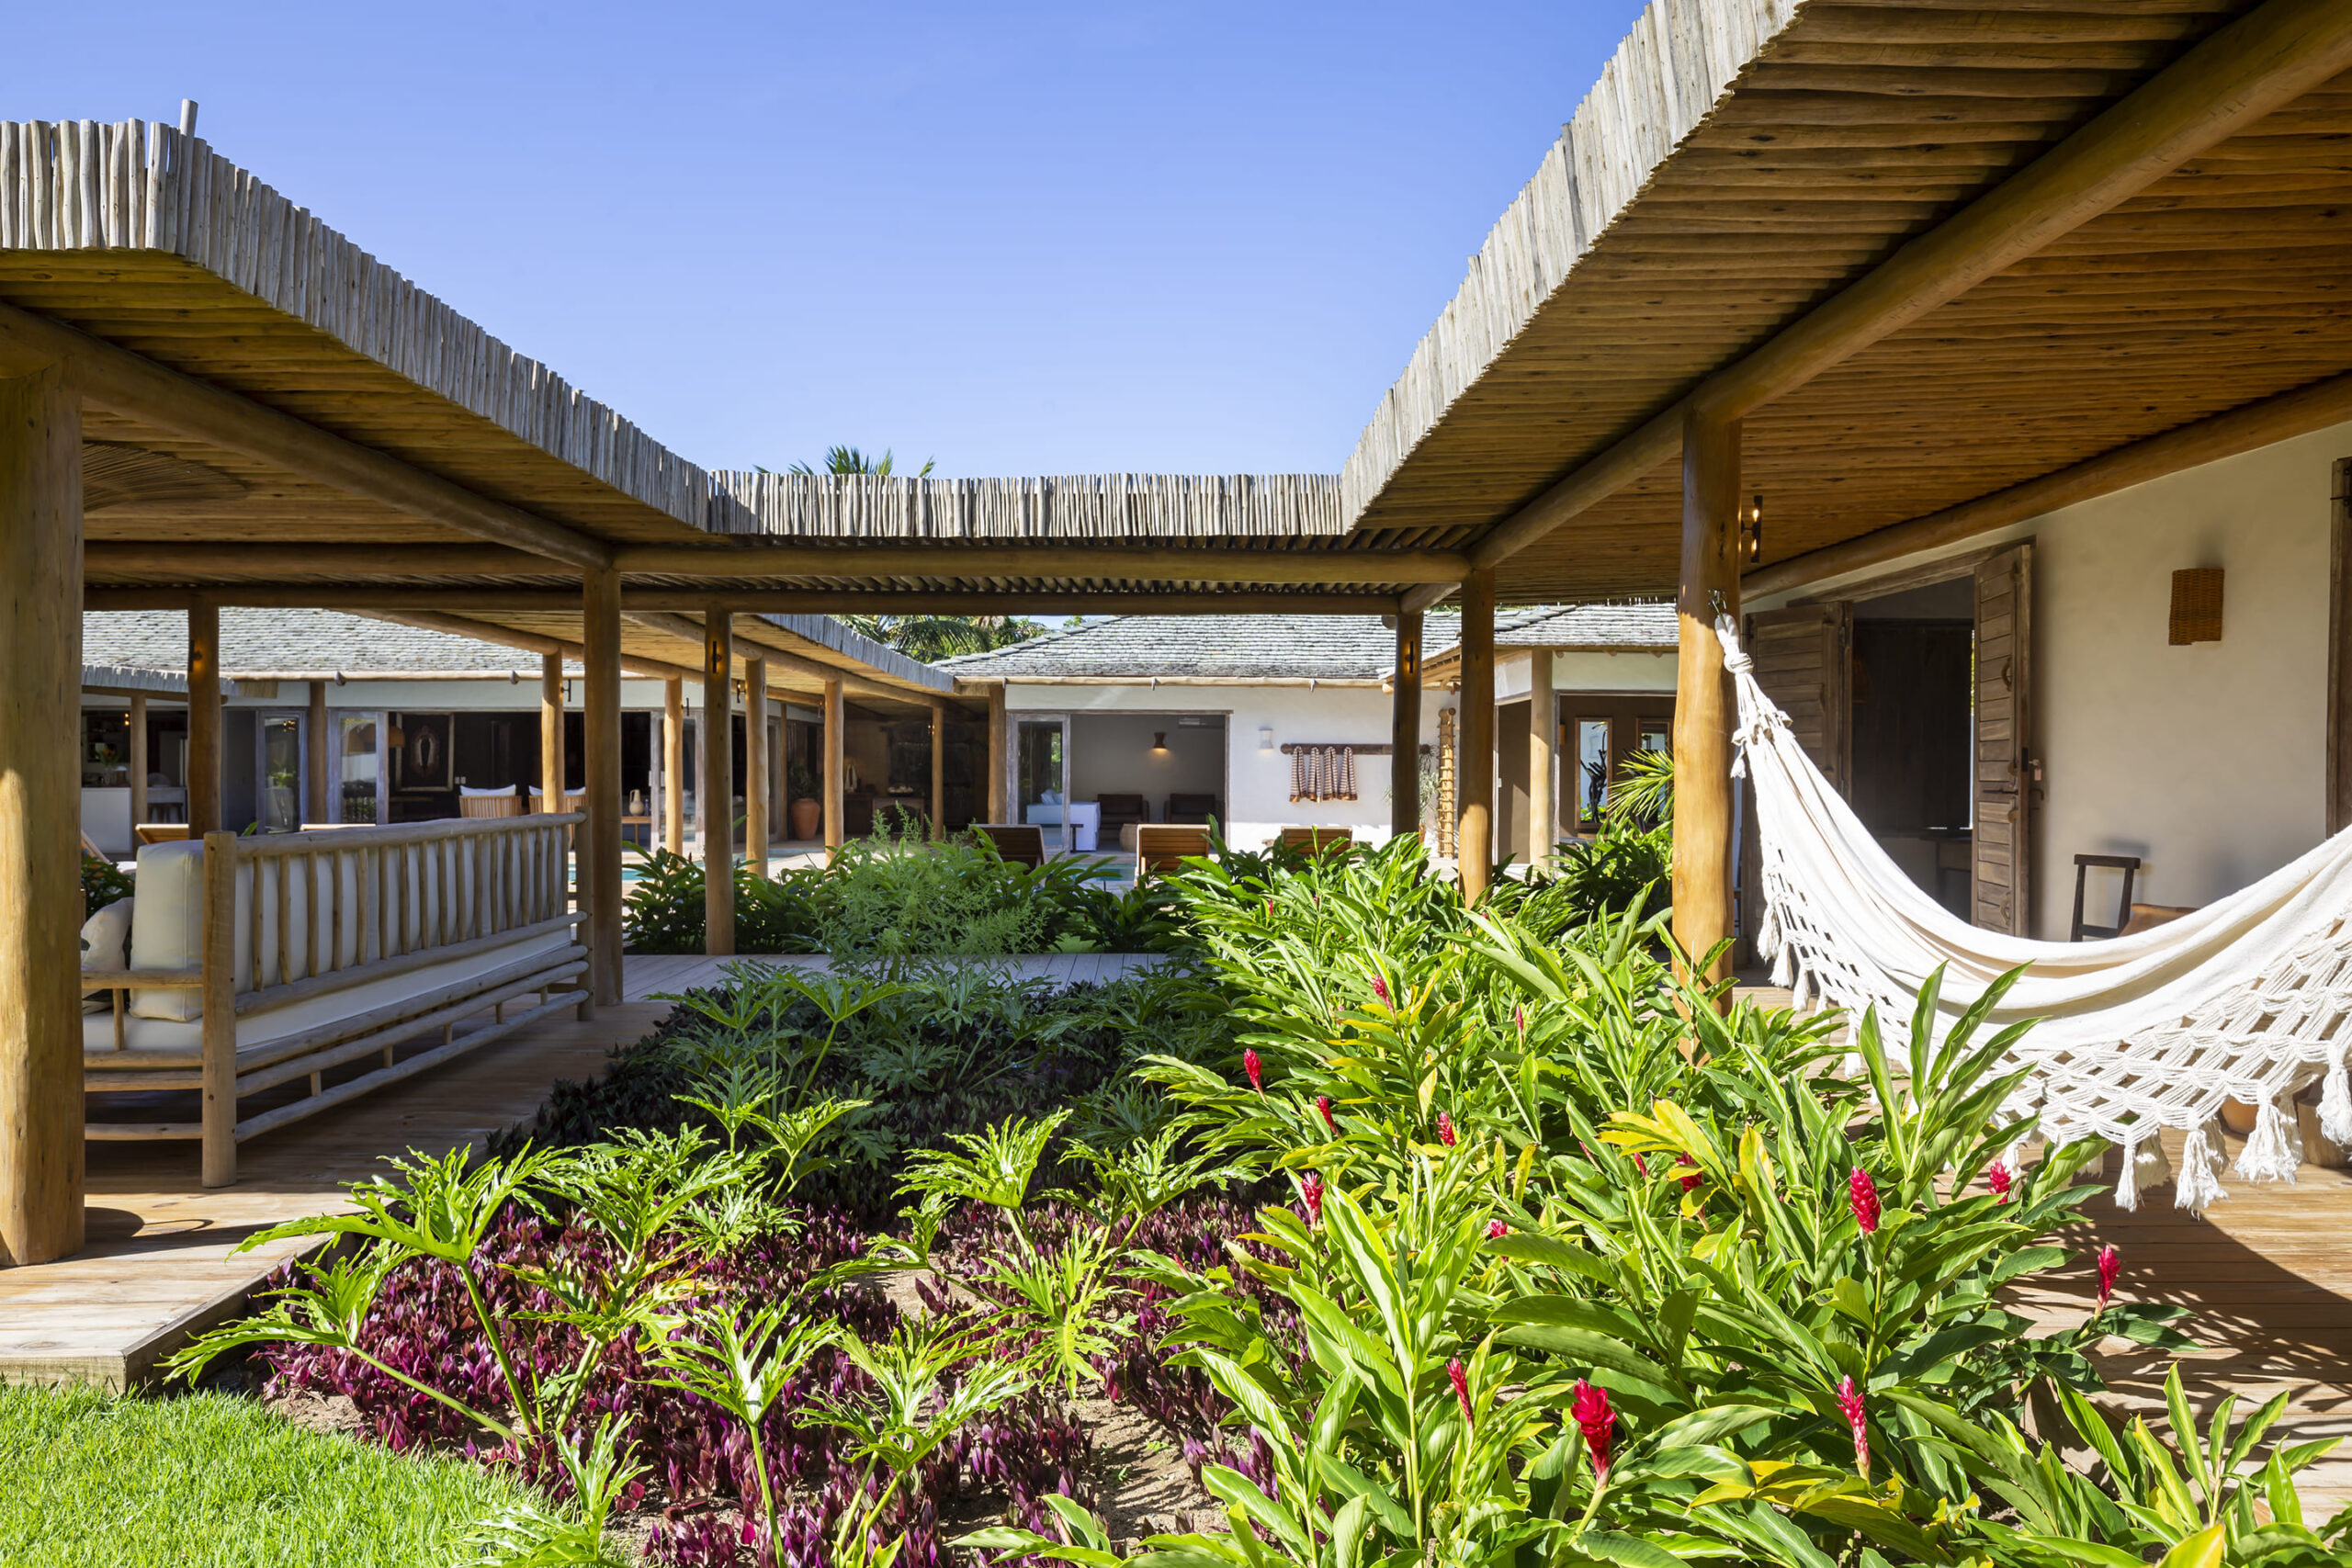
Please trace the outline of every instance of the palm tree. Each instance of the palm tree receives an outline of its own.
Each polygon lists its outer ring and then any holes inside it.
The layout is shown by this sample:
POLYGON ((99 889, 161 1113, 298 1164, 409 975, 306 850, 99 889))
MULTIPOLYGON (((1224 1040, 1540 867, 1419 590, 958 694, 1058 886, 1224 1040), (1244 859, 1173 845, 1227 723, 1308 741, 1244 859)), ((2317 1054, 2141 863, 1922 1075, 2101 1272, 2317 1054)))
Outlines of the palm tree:
MULTIPOLYGON (((1046 628, 1036 623, 1012 616, 899 615, 840 614, 833 618, 854 630, 912 657, 925 661, 1000 648, 1036 636, 1046 628)), ((827 448, 821 469, 801 461, 792 464, 787 471, 796 475, 890 476, 894 469, 893 453, 888 448, 876 459, 854 446, 836 446, 827 448)), ((913 478, 929 478, 935 461, 927 459, 913 478)))
MULTIPOLYGON (((789 466, 787 472, 797 475, 814 475, 820 473, 837 476, 863 475, 889 476, 895 471, 892 451, 888 448, 878 458, 870 458, 858 447, 834 445, 827 449, 822 468, 813 468, 805 462, 797 462, 789 466)), ((927 478, 932 472, 935 460, 927 460, 913 477, 927 478)))

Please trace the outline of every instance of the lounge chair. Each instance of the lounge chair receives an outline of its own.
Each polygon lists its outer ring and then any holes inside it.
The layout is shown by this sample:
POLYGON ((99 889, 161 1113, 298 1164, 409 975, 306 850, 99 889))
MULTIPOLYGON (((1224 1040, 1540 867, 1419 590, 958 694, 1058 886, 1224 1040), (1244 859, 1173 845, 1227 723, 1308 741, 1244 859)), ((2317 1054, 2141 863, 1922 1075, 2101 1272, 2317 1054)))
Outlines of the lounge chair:
POLYGON ((1000 856, 1006 862, 1031 867, 1041 866, 1045 857, 1043 829, 1034 825, 975 824, 975 828, 993 843, 1000 856))
POLYGON ((1210 829, 1204 826, 1176 824, 1144 824, 1136 826, 1135 880, 1138 883, 1177 869, 1184 859, 1207 856, 1211 852, 1210 829))
POLYGON ((498 818, 523 815, 523 802, 519 786, 510 785, 501 789, 459 787, 459 814, 462 818, 498 818))
POLYGON ((1310 855, 1345 851, 1352 843, 1351 829, 1341 827, 1285 826, 1280 829, 1280 841, 1285 846, 1310 855))
POLYGON ((1165 821, 1170 824, 1208 824, 1221 818, 1219 798, 1214 794, 1170 793, 1165 821))
POLYGON ((1114 841, 1125 845, 1125 828, 1151 821, 1148 801, 1140 794, 1102 793, 1098 795, 1096 803, 1099 808, 1098 842, 1105 847, 1114 841))
POLYGON ((201 1090, 200 1122, 87 1122, 91 1139, 201 1139, 204 1184, 233 1183, 238 1142, 425 1069, 587 998, 579 983, 588 960, 570 905, 564 838, 579 817, 560 815, 245 837, 225 832, 146 846, 139 853, 128 951, 87 955, 80 986, 111 998, 84 1017, 85 1089, 92 1094, 201 1090), (240 1117, 240 1098, 306 1078, 309 1095, 240 1117), (401 1060, 394 1047, 437 1032, 438 1043, 401 1060), (361 1075, 329 1086, 325 1073, 364 1064, 361 1075), (460 1036, 455 1026, 485 1012, 492 1021, 460 1036))

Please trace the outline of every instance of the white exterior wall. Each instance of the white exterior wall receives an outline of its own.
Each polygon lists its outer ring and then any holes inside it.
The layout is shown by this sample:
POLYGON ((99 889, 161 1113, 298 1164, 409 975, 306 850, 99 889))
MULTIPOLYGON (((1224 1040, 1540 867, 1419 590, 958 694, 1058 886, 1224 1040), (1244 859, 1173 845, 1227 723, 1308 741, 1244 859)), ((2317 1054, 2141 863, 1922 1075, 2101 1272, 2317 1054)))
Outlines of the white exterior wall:
MULTIPOLYGON (((1553 681, 1556 692, 1617 693, 1671 692, 1676 688, 1677 654, 1672 652, 1607 652, 1570 651, 1555 653, 1553 681)), ((1504 647, 1497 649, 1497 702, 1524 701, 1529 694, 1531 664, 1527 649, 1504 647)))
MULTIPOLYGON (((2164 905, 2201 906, 2242 887, 2318 844, 2324 837, 2333 463, 2352 455, 2352 423, 2064 508, 1998 533, 1799 591, 1814 597, 1895 570, 2018 538, 2034 538, 2032 753, 2043 761, 2043 796, 2034 813, 2032 933, 2048 941, 2068 936, 2075 853, 2132 854, 2143 862, 2135 899, 2164 905), (2172 571, 2208 565, 2225 569, 2223 638, 2176 648, 2166 643, 2172 571)), ((2113 898, 2113 884, 2094 882, 2092 898, 2113 898)), ((1751 604, 1771 609, 1793 594, 1751 604)))

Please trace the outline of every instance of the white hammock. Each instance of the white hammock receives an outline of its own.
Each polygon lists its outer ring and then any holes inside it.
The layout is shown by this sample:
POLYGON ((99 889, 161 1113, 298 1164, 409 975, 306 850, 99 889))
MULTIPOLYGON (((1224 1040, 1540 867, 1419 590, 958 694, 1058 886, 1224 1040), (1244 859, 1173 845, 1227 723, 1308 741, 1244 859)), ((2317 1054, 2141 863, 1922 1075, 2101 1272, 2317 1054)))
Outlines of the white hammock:
POLYGON ((2248 1179, 2292 1179, 2302 1155, 2291 1097, 2324 1072, 2320 1127, 2328 1139, 2352 1145, 2352 1084, 2346 1068, 2352 1040, 2352 830, 2346 830, 2244 890, 2145 933, 2093 942, 2038 942, 1971 926, 1946 910, 1896 866, 1801 749, 1784 715, 1763 693, 1726 617, 1717 627, 1736 686, 1740 725, 1735 774, 1747 773, 1756 798, 1765 907, 1755 951, 1774 956, 1774 982, 1853 1012, 1876 1005, 1884 1029, 1905 1029, 1919 988, 1939 964, 1946 969, 1938 1018, 1947 1027, 2004 972, 2031 965, 1987 1018, 1990 1030, 2034 1018, 2015 1055, 2033 1069, 2008 1109, 2018 1118, 2039 1110, 2038 1136, 2058 1143, 2096 1134, 2127 1148, 2116 1201, 2132 1209, 2140 1185, 2170 1178, 2156 1134, 2165 1126, 2188 1134, 2177 1202, 2196 1213, 2223 1196, 2213 1121, 2231 1100, 2261 1106, 2236 1170, 2248 1179))

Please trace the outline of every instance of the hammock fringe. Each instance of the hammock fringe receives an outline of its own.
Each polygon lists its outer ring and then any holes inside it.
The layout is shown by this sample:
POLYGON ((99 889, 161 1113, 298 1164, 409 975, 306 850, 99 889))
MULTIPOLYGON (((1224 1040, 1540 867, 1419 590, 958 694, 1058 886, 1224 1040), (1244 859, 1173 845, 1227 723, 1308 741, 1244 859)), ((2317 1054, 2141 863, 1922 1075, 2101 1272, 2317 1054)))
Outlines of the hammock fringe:
POLYGON ((2340 1147, 2352 1145, 2352 1071, 2347 1071, 2347 1056, 2352 1055, 2352 1043, 2338 1048, 2334 1065, 2325 1077, 2319 1111, 2319 1128, 2324 1136, 2340 1147))
POLYGON ((2290 1091, 2282 1090, 2263 1101, 2255 1128, 2247 1141, 2235 1166, 2236 1174, 2248 1180, 2294 1183, 2302 1151, 2293 1115, 2283 1103, 2290 1091))
POLYGON ((2199 1124, 2187 1135, 2182 1166, 2176 1186, 2176 1206, 2199 1216, 2213 1202, 2226 1200, 2230 1196, 2219 1179, 2222 1159, 2208 1124, 2199 1124))

